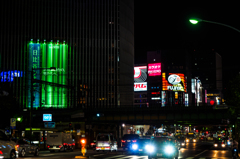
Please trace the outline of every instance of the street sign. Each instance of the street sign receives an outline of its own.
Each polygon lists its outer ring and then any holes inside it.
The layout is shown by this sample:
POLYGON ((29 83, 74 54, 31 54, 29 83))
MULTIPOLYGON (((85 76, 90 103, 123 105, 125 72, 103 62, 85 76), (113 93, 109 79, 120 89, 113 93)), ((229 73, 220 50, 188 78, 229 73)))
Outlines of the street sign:
POLYGON ((11 118, 10 121, 10 129, 16 129, 16 118, 11 118))
POLYGON ((43 114, 43 121, 52 121, 52 114, 43 114))
POLYGON ((55 128, 55 122, 44 122, 44 127, 47 128, 55 128))

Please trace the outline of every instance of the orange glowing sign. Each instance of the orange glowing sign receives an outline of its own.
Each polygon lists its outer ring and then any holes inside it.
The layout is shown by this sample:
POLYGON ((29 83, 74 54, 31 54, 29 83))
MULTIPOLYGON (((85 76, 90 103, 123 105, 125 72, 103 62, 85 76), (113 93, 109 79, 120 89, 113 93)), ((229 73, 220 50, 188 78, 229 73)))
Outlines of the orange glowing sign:
POLYGON ((171 91, 178 91, 187 92, 187 80, 185 79, 185 75, 180 73, 169 73, 168 77, 167 75, 166 77, 166 73, 162 73, 162 90, 171 91))

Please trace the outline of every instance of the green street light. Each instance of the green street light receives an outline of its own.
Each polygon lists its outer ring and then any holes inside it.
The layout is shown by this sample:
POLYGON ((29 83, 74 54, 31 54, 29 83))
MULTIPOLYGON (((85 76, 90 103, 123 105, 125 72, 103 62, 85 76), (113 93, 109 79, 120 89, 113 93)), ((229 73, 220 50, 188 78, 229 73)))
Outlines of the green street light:
POLYGON ((196 24, 198 24, 198 22, 204 22, 211 23, 224 26, 227 27, 228 27, 238 32, 240 32, 240 30, 237 29, 233 27, 226 24, 221 23, 212 21, 205 20, 197 18, 191 18, 193 19, 189 19, 189 22, 195 25, 196 24))
POLYGON ((190 23, 194 24, 194 25, 203 20, 199 19, 195 18, 196 19, 189 19, 190 23))

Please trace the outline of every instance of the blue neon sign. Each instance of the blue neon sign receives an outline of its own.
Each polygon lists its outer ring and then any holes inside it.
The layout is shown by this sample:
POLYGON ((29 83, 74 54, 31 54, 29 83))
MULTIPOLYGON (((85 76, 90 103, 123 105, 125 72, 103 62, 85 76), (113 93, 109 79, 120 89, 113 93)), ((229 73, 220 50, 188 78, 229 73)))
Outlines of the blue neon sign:
POLYGON ((12 71, 5 71, 0 73, 0 76, 1 82, 12 82, 14 79, 14 77, 22 77, 23 76, 23 72, 21 71, 16 70, 12 71))
POLYGON ((52 121, 52 114, 43 114, 43 121, 52 121))

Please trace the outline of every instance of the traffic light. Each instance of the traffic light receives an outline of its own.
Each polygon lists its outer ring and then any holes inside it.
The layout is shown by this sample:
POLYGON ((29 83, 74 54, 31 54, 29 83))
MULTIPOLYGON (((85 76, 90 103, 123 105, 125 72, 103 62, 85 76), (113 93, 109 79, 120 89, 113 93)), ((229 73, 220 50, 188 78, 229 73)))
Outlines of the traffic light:
POLYGON ((85 147, 86 143, 86 139, 84 138, 83 137, 80 141, 82 147, 85 147))

